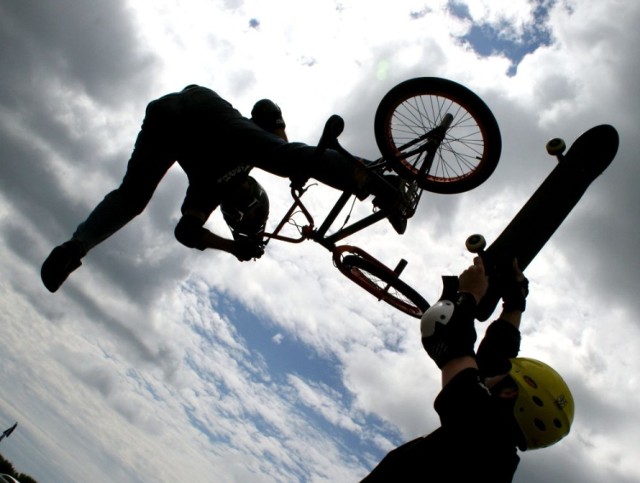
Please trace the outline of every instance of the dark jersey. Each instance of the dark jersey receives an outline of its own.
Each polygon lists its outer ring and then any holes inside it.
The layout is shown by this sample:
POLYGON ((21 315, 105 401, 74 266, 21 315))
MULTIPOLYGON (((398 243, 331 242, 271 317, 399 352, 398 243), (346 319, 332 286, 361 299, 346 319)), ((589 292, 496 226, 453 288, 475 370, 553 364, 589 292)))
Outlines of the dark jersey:
POLYGON ((193 210, 210 213, 221 203, 226 185, 235 178, 246 177, 253 166, 249 161, 253 152, 246 147, 247 143, 260 144, 254 139, 259 138, 263 145, 280 146, 283 141, 260 128, 252 122, 244 118, 225 100, 209 89, 197 86, 190 86, 178 93, 172 93, 150 103, 130 161, 123 185, 148 200, 161 179, 175 161, 179 164, 189 178, 189 186, 182 210, 193 210), (237 141, 229 132, 229 126, 234 126, 233 132, 240 131, 246 136, 243 142, 237 141))
POLYGON ((441 427, 429 434, 409 442, 390 452, 362 483, 389 482, 434 482, 461 483, 471 481, 489 481, 493 483, 511 482, 519 461, 516 448, 515 424, 511 404, 494 397, 481 382, 480 375, 496 375, 495 367, 504 368, 510 357, 515 357, 519 347, 519 332, 510 324, 498 319, 487 331, 478 351, 483 356, 478 360, 487 362, 487 370, 466 369, 454 377, 442 390, 433 404, 441 420, 441 427), (498 352, 489 355, 487 348, 492 348, 498 352))
POLYGON ((149 200, 158 184, 170 167, 177 161, 189 178, 189 188, 181 211, 192 210, 210 213, 222 202, 225 187, 232 178, 246 176, 254 166, 279 176, 302 178, 312 177, 339 189, 354 191, 359 187, 354 179, 356 166, 336 151, 327 149, 318 157, 314 148, 301 143, 288 143, 276 135, 266 131, 242 115, 228 102, 208 88, 192 85, 179 92, 166 95, 149 104, 121 189, 128 198, 138 202, 140 211, 149 200))

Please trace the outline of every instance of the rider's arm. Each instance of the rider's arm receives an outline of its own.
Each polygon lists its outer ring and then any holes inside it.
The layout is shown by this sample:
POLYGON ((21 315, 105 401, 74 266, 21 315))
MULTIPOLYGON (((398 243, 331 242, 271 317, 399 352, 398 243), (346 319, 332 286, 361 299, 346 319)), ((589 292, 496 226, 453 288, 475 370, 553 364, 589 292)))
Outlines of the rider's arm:
POLYGON ((176 227, 174 233, 177 240, 184 245, 190 248, 194 248, 200 250, 204 250, 208 248, 218 249, 230 252, 232 241, 221 237, 212 233, 203 226, 207 218, 205 214, 194 211, 190 211, 183 214, 176 227))
MULTIPOLYGON (((479 369, 475 357, 473 354, 473 344, 471 354, 453 359, 444 365, 441 370, 441 375, 442 387, 444 387, 461 372, 468 368, 479 369)), ((459 291, 460 294, 468 297, 470 294, 473 298, 473 303, 469 300, 467 311, 463 316, 470 320, 469 324, 473 327, 475 322, 474 313, 477 305, 484 294, 486 289, 478 288, 474 282, 473 287, 465 281, 461 283, 459 291)), ((461 281, 464 279, 461 275, 461 281)), ((475 327, 473 329, 475 334, 475 327)))
POLYGON ((528 281, 520 270, 514 259, 513 268, 513 277, 510 283, 505 285, 503 297, 503 308, 499 318, 489 326, 482 341, 479 346, 476 358, 483 378, 491 377, 507 373, 511 366, 509 360, 517 356, 520 348, 521 335, 519 329, 523 313, 526 307, 526 298, 528 294, 528 281))
POLYGON ((233 240, 222 237, 204 228, 204 224, 209 216, 201 212, 193 210, 186 210, 175 228, 175 236, 178 241, 187 247, 201 250, 210 249, 215 249, 227 252, 235 256, 241 261, 247 261, 254 258, 258 258, 262 255, 263 250, 255 245, 242 240, 233 240))
POLYGON ((508 319, 501 316, 488 327, 476 353, 476 359, 481 375, 483 379, 508 373, 511 367, 510 360, 518 355, 520 347, 521 335, 519 331, 508 319))
POLYGON ((512 264, 513 273, 513 277, 510 283, 506 287, 502 298, 503 304, 500 319, 507 321, 517 329, 519 329, 522 314, 526 308, 526 301, 529 291, 529 282, 520 269, 516 258, 512 264))
POLYGON ((502 310, 501 315, 500 313, 499 319, 507 322, 517 329, 519 329, 521 321, 522 315, 522 311, 512 310, 502 310))
POLYGON ((475 358, 474 346, 476 339, 476 334, 474 324, 476 306, 487 290, 488 283, 481 258, 476 258, 473 265, 463 272, 459 278, 459 289, 454 301, 442 301, 435 305, 426 312, 421 321, 422 342, 426 351, 442 371, 442 381, 443 387, 450 383, 458 374, 467 369, 477 369, 475 358))
POLYGON ((444 389, 457 375, 467 369, 479 369, 475 358, 471 356, 465 356, 463 357, 455 358, 444 365, 441 372, 441 382, 444 389))

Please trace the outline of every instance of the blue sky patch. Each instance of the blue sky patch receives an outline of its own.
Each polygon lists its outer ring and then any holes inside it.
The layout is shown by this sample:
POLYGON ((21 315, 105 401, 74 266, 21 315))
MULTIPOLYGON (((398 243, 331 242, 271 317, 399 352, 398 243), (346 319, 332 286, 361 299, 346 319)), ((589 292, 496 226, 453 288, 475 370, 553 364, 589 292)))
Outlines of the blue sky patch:
MULTIPOLYGON (((553 2, 542 0, 535 1, 534 22, 525 26, 523 31, 520 35, 516 36, 511 25, 506 22, 497 24, 483 23, 474 23, 466 35, 459 39, 470 46, 478 55, 487 57, 492 55, 501 54, 508 58, 512 62, 507 75, 512 76, 516 74, 518 65, 526 55, 533 52, 542 46, 551 45, 552 39, 547 24, 549 9, 553 2)), ((468 7, 459 1, 451 0, 448 7, 450 12, 458 18, 472 21, 468 7)))
MULTIPOLYGON (((351 408, 353 396, 346 388, 338 371, 340 366, 328 356, 315 353, 313 349, 297 340, 292 340, 289 334, 281 332, 262 317, 257 316, 238 303, 216 292, 215 297, 210 297, 211 302, 219 312, 229 318, 254 355, 259 354, 268 368, 270 376, 279 383, 283 383, 289 375, 295 375, 311 386, 325 385, 339 394, 340 405, 346 408, 351 408)), ((351 452, 364 464, 368 464, 365 457, 372 454, 380 459, 386 453, 377 447, 363 435, 330 423, 313 408, 304 406, 298 402, 295 407, 306 417, 310 424, 335 437, 335 442, 345 445, 345 453, 351 452)), ((351 414, 351 418, 357 420, 359 425, 367 430, 367 434, 374 434, 380 432, 397 444, 403 443, 402 438, 397 429, 389 427, 382 419, 366 414, 351 414)))

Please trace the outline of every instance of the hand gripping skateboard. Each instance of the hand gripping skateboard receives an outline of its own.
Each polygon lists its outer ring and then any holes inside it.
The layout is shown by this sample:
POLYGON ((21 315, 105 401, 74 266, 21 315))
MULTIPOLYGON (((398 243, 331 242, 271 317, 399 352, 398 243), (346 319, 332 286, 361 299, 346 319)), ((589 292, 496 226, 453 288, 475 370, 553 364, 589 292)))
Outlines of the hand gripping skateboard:
POLYGON ((524 270, 536 256, 581 198, 589 186, 609 165, 617 153, 619 137, 615 128, 609 125, 600 125, 590 129, 577 138, 567 152, 563 154, 566 147, 562 139, 557 138, 547 142, 547 150, 549 154, 557 156, 559 163, 494 242, 485 250, 486 243, 482 235, 473 235, 468 238, 466 244, 468 250, 482 257, 489 280, 489 289, 477 307, 476 318, 481 321, 487 320, 492 314, 501 298, 503 281, 512 275, 512 259, 517 258, 520 269, 524 270))

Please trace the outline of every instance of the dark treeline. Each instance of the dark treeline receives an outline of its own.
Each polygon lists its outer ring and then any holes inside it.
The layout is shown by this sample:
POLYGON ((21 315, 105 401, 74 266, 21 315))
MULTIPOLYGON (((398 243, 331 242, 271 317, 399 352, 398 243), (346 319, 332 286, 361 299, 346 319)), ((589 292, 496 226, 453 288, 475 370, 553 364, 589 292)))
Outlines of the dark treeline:
POLYGON ((38 483, 37 481, 28 475, 21 473, 16 471, 12 463, 5 459, 0 453, 0 474, 7 474, 17 479, 21 483, 38 483))

